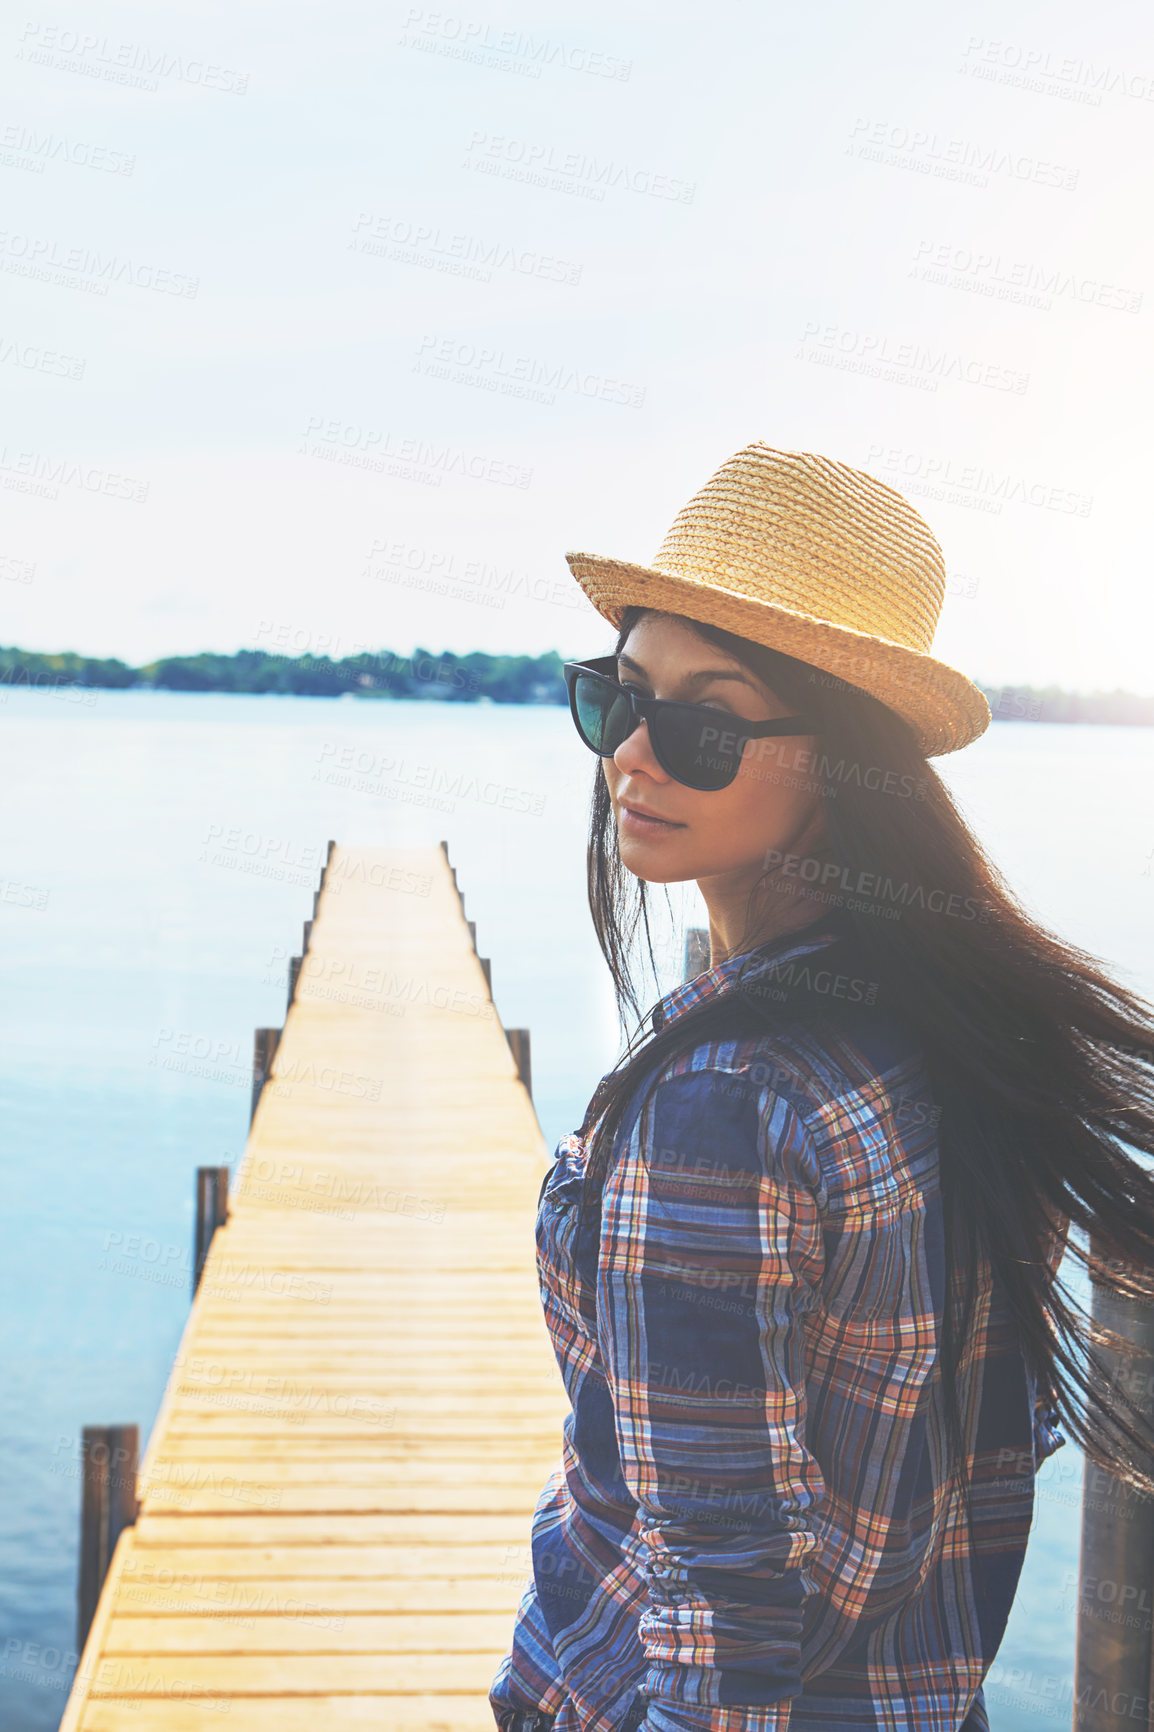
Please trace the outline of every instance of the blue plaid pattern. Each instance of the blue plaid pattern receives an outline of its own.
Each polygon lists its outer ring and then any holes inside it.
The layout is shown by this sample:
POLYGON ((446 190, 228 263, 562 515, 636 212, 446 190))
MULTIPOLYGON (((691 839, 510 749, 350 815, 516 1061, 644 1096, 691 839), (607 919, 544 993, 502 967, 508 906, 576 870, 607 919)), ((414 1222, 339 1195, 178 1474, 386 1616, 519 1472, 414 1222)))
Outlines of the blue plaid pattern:
MULTIPOLYGON (((974 1517, 972 1537, 945 1478, 938 1340, 945 1293, 934 1101, 916 1041, 863 997, 862 1014, 835 1028, 829 1021, 700 1045, 668 1064, 639 1090, 621 1127, 595 1225, 576 1235, 586 1152, 579 1133, 562 1137, 541 1188, 535 1232, 543 1310, 570 1402, 558 1464, 539 1494, 532 1522, 532 1571, 489 1699, 496 1717, 514 1705, 555 1715, 554 1732, 675 1732, 988 1731, 982 1684, 1005 1631, 1031 1528, 1036 1467, 1066 1441, 1026 1372, 1001 1286, 984 1264, 961 1391, 974 1517)), ((820 950, 837 934, 824 927, 762 947, 771 968, 813 969, 814 990, 856 995, 819 982, 820 950)), ((663 997, 653 1014, 655 1027, 723 988, 748 957, 728 960, 663 997)))

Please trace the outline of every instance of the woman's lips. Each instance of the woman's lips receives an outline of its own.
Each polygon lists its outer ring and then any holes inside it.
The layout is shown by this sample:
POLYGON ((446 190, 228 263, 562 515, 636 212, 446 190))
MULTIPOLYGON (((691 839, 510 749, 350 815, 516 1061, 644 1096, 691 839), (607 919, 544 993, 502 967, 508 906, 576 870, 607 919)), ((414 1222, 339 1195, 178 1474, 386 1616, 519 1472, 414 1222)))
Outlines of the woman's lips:
POLYGON ((666 820, 643 814, 622 803, 620 807, 619 825, 623 832, 639 836, 654 836, 671 833, 675 829, 686 827, 682 824, 671 820, 666 820))

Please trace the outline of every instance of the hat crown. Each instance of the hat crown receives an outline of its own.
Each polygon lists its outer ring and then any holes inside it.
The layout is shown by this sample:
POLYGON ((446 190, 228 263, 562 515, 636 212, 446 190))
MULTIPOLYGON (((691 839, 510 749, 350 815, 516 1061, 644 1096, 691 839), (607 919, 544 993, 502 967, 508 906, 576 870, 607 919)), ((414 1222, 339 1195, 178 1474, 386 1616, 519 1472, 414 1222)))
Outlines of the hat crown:
POLYGON ((584 551, 565 554, 571 571, 599 612, 618 629, 631 606, 710 624, 799 660, 871 695, 906 720, 926 756, 957 750, 982 734, 993 719, 985 695, 965 674, 929 654, 945 594, 946 574, 940 546, 926 523, 898 491, 862 471, 815 453, 785 451, 756 440, 728 459, 678 513, 650 567, 584 551))
POLYGON ((942 550, 927 524, 899 493, 870 475, 818 454, 782 451, 757 440, 729 458, 677 514, 653 562, 653 570, 723 588, 749 600, 779 606, 925 654, 931 647, 947 585, 942 550))

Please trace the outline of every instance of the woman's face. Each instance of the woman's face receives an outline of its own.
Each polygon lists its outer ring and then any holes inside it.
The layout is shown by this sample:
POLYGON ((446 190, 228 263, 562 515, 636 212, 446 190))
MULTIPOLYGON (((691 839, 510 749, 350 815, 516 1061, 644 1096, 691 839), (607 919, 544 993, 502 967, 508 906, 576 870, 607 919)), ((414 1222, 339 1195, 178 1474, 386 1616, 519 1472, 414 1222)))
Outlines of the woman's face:
MULTIPOLYGON (((646 725, 642 722, 611 758, 601 760, 617 824, 620 859, 629 871, 646 882, 731 879, 734 885, 755 880, 764 869, 768 850, 792 851, 800 837, 821 832, 819 795, 804 788, 809 778, 783 769, 816 748, 816 736, 774 737, 752 744, 733 783, 718 791, 699 791, 674 781, 653 755, 646 725)), ((618 656, 618 680, 646 696, 703 704, 745 721, 766 721, 796 713, 742 664, 693 630, 691 625, 668 615, 646 614, 635 624, 618 656)))

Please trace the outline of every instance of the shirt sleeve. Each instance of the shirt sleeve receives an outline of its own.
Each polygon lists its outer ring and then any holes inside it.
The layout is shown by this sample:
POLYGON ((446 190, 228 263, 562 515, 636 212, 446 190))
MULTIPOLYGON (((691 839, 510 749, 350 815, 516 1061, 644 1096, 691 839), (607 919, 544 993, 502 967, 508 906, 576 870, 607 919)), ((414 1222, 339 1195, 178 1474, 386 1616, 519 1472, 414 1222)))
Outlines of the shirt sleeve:
MULTIPOLYGON (((490 1684, 488 1698, 496 1725, 504 1711, 513 1708, 540 1710, 549 1714, 556 1714, 565 1695, 564 1681, 555 1655, 549 1630, 538 1598, 535 1579, 530 1575, 519 1601, 511 1644, 490 1684)), ((560 1495, 563 1476, 563 1469, 558 1467, 550 1474, 537 1500, 534 1521, 541 1510, 555 1505, 560 1495)), ((510 1546, 508 1557, 510 1568, 521 1563, 521 1548, 510 1546)))
POLYGON ((648 1667, 641 1684, 651 1703, 640 1732, 788 1732, 791 1698, 800 1692, 802 1604, 815 1587, 806 1567, 817 1545, 814 1519, 826 1486, 805 1442, 806 1402, 803 1317, 818 1298, 824 1261, 817 1156, 801 1118, 783 1097, 723 1069, 695 1069, 658 1081, 629 1130, 605 1185, 598 1276, 598 1339, 611 1395, 624 1479, 639 1507, 638 1526, 646 1554, 648 1601, 638 1628, 648 1667))

